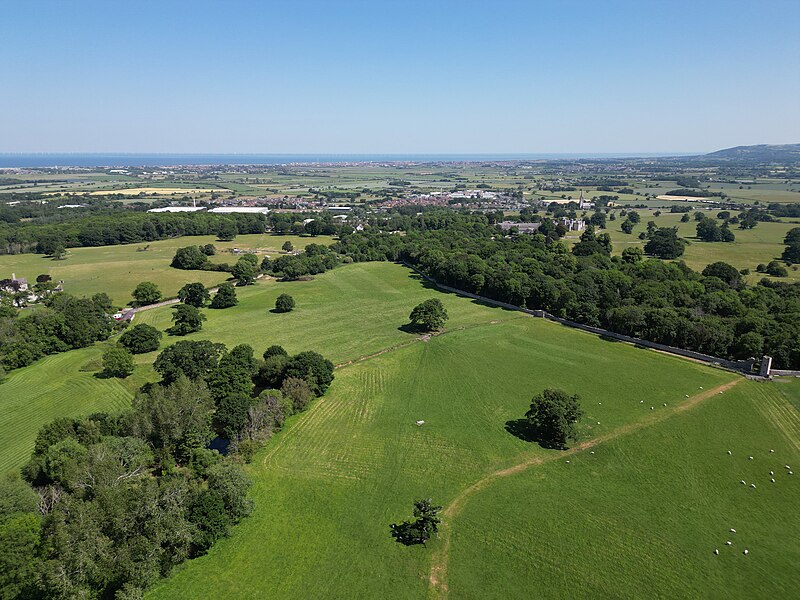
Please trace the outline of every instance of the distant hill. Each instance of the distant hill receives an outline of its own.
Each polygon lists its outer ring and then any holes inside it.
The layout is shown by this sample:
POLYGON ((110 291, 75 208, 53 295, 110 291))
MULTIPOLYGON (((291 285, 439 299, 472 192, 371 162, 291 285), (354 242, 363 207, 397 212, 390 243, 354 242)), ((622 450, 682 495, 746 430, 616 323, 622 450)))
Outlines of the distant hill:
POLYGON ((759 144, 761 145, 740 146, 724 149, 696 157, 697 159, 736 161, 759 162, 786 163, 800 163, 800 144, 787 144, 777 145, 759 144))

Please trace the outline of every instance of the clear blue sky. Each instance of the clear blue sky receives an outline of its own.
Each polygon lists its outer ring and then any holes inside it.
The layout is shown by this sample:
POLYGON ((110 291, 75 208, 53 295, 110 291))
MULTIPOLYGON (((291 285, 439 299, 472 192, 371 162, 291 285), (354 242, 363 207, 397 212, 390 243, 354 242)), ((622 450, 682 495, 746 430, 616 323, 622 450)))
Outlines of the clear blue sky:
POLYGON ((800 142, 800 0, 587 1, 310 1, 71 1, 3 0, 0 9, 0 152, 486 153, 557 152, 705 151, 738 144, 800 142))

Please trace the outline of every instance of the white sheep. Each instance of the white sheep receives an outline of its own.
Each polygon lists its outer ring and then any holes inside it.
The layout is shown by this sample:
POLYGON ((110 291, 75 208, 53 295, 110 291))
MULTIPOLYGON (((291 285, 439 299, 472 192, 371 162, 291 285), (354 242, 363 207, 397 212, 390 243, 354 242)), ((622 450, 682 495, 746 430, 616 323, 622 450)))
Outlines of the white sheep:
POLYGON ((771 478, 771 482, 774 483, 775 483, 775 479, 773 478, 771 478))
POLYGON ((730 545, 728 546, 732 545, 732 542, 728 540, 728 541, 725 542, 725 545, 730 545))
POLYGON ((732 529, 731 527, 730 532, 735 533, 736 533, 736 531, 733 527, 732 529))
POLYGON ((715 549, 714 552, 715 555, 719 555, 719 549, 715 549))
POLYGON ((750 484, 751 489, 752 488, 756 488, 756 486, 753 482, 752 484, 750 484))
POLYGON ((729 449, 727 452, 728 455, 732 455, 732 453, 729 449))
POLYGON ((748 555, 749 554, 749 550, 748 549, 744 549, 743 553, 744 555, 748 555))

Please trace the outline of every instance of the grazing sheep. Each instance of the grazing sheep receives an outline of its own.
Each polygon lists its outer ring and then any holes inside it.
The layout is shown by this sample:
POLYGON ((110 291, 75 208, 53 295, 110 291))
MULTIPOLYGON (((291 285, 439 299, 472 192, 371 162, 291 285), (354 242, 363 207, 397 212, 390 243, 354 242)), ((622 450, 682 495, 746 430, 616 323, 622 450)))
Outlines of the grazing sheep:
POLYGON ((686 393, 685 398, 689 398, 689 395, 687 394, 686 393))
POLYGON ((773 471, 770 471, 770 474, 771 476, 775 474, 774 473, 773 471))
POLYGON ((666 407, 667 405, 667 403, 664 403, 663 406, 666 407))
POLYGON ((570 464, 570 461, 568 460, 566 460, 566 464, 570 464))
POLYGON ((743 480, 741 480, 740 483, 744 485, 746 485, 746 482, 743 480))
POLYGON ((771 478, 771 482, 774 483, 775 483, 775 479, 773 478, 771 478))
POLYGON ((421 426, 425 424, 425 421, 423 420, 418 420, 414 423, 418 426, 421 426))
POLYGON ((748 555, 749 554, 749 550, 748 549, 744 549, 743 553, 744 555, 748 555))
POLYGON ((774 449, 770 449, 770 453, 774 453, 774 449))
POLYGON ((753 460, 754 458, 753 456, 749 456, 748 458, 749 460, 753 460))
POLYGON ((788 474, 791 475, 794 473, 792 471, 788 471, 788 474))
POLYGON ((715 555, 719 555, 719 549, 715 549, 714 552, 715 555))
POLYGON ((654 407, 652 406, 651 405, 650 410, 654 410, 654 407))
POLYGON ((756 488, 756 486, 753 482, 752 484, 750 484, 751 489, 752 488, 756 488))
POLYGON ((792 468, 788 465, 785 465, 786 470, 787 469, 791 469, 792 468))
POLYGON ((590 451, 590 455, 591 453, 592 455, 596 453, 594 451, 590 451))
POLYGON ((732 542, 730 541, 726 541, 725 544, 730 546, 731 544, 732 546, 732 542))
POLYGON ((736 533, 736 531, 733 527, 732 529, 731 527, 730 532, 735 533, 736 533))
POLYGON ((729 449, 727 452, 728 455, 731 455, 732 453, 729 449))

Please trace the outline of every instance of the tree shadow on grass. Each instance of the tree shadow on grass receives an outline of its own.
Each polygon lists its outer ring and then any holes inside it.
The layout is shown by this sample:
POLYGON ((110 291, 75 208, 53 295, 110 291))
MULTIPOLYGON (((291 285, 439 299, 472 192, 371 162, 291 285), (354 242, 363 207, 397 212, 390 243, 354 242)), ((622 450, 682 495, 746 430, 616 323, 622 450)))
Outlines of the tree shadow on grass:
POLYGON ((542 448, 563 450, 567 448, 555 440, 549 439, 543 436, 531 425, 527 419, 508 420, 504 426, 507 432, 524 441, 530 443, 535 442, 539 444, 542 448))
POLYGON ((418 335, 419 334, 430 333, 422 327, 418 325, 411 323, 406 324, 402 325, 397 328, 398 330, 406 333, 418 335))

